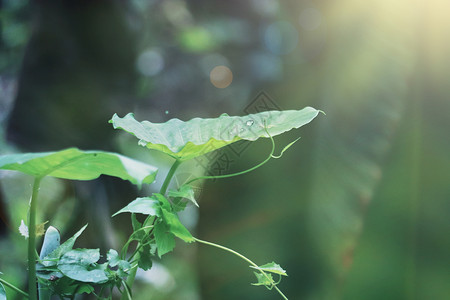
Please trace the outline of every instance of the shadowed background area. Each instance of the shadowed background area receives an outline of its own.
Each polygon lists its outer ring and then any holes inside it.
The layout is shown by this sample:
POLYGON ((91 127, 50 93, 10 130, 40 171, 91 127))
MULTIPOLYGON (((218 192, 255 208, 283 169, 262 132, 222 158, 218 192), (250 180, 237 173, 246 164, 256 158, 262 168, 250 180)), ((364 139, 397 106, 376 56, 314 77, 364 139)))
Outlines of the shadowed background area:
MULTIPOLYGON (((289 272, 280 285, 290 299, 449 299, 450 231, 450 162, 449 113, 450 37, 449 5, 446 0, 413 1, 400 0, 286 1, 269 0, 213 1, 156 0, 152 1, 50 1, 2 0, 0 4, 0 153, 55 150, 68 147, 117 151, 159 166, 163 175, 172 161, 138 147, 135 138, 114 131, 108 121, 114 113, 134 112, 137 119, 161 123, 171 118, 215 117, 221 114, 240 115, 273 109, 299 109, 309 105, 327 112, 305 127, 275 139, 279 150, 299 136, 303 137, 279 159, 273 160, 257 171, 238 177, 207 182, 198 191, 200 210, 190 210, 181 218, 197 236, 237 250, 261 264, 274 260, 289 272)), ((173 255, 164 256, 149 273, 138 274, 140 290, 135 292, 134 299, 279 299, 277 293, 249 285, 255 280, 245 263, 216 249, 179 243, 173 255)), ((40 218, 61 229, 68 237, 88 220, 91 225, 82 245, 111 247, 122 243, 130 226, 127 218, 110 221, 109 216, 140 193, 125 184, 103 178, 90 184, 73 184, 50 179, 42 184, 43 212, 40 218), (99 240, 97 231, 106 232, 99 240)), ((0 270, 8 280, 22 287, 26 279, 24 241, 17 229, 27 210, 29 178, 8 172, 0 172, 0 270)), ((180 168, 178 180, 197 173, 226 174, 252 167, 264 159, 270 151, 270 142, 266 140, 237 144, 180 168)))

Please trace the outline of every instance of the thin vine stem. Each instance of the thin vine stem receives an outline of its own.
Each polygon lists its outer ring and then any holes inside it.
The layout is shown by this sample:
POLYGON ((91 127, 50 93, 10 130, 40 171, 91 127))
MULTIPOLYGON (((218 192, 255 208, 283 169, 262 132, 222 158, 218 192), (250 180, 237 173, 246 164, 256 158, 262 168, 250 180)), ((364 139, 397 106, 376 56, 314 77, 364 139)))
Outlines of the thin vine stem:
MULTIPOLYGON (((199 239, 194 237, 194 241, 211 246, 224 250, 233 254, 239 257, 249 263, 254 267, 262 274, 271 282, 273 282, 273 278, 272 280, 259 266, 249 259, 243 255, 237 252, 236 251, 221 245, 199 239)), ((288 299, 282 292, 274 283, 272 287, 276 289, 276 291, 284 298, 282 299, 288 300, 288 299)))
POLYGON ((37 176, 34 181, 33 186, 32 196, 30 202, 28 226, 28 231, 29 235, 28 240, 28 291, 30 300, 37 300, 37 292, 36 269, 36 261, 35 257, 36 253, 36 219, 37 201, 39 190, 40 183, 42 178, 37 176))
POLYGON ((24 297, 29 298, 29 294, 24 291, 23 291, 14 285, 8 282, 3 279, 0 278, 0 283, 1 283, 10 288, 18 293, 22 294, 24 297))
POLYGON ((198 180, 209 179, 219 179, 233 177, 245 174, 250 172, 262 166, 268 162, 273 156, 275 149, 275 143, 271 135, 266 131, 268 134, 272 144, 272 149, 269 155, 265 160, 253 167, 249 169, 235 173, 229 174, 210 176, 202 176, 194 178, 186 182, 185 184, 189 184, 193 182, 198 180))

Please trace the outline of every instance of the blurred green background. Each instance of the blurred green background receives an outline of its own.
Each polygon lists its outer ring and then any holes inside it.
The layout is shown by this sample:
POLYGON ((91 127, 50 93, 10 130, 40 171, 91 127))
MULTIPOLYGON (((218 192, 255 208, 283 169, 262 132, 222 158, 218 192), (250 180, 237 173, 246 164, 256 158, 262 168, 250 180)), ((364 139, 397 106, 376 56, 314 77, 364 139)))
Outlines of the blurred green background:
MULTIPOLYGON (((216 117, 224 112, 237 116, 269 109, 299 109, 309 105, 327 112, 305 127, 275 139, 279 149, 299 136, 303 138, 279 159, 252 173, 239 177, 208 182, 198 188, 200 210, 190 209, 181 218, 199 238, 217 242, 245 254, 261 264, 274 260, 287 269, 289 276, 279 285, 290 299, 450 299, 450 119, 450 39, 449 2, 445 0, 311 1, 246 0, 214 1, 155 0, 111 1, 51 1, 1 0, 0 5, 0 153, 55 150, 72 146, 118 151, 159 166, 163 176, 172 162, 138 147, 135 139, 114 131, 108 121, 114 113, 134 112, 137 119, 163 122, 171 118, 216 117)), ((174 254, 164 256, 149 273, 139 274, 140 290, 135 292, 135 299, 213 300, 228 299, 279 299, 277 293, 249 285, 254 280, 245 263, 216 249, 179 243, 174 254)), ((122 243, 130 226, 127 218, 111 221, 109 216, 138 194, 150 193, 151 189, 137 191, 127 185, 104 178, 88 184, 46 180, 42 188, 41 220, 60 228, 66 238, 87 222, 91 224, 84 240, 77 246, 116 247, 122 243)), ((0 270, 3 277, 23 287, 26 280, 25 240, 17 233, 20 220, 26 218, 31 179, 11 172, 0 172, 0 214, 0 270)), ((222 174, 242 170, 261 162, 271 149, 268 140, 236 145, 183 167, 177 177, 181 181, 195 173, 222 174)))

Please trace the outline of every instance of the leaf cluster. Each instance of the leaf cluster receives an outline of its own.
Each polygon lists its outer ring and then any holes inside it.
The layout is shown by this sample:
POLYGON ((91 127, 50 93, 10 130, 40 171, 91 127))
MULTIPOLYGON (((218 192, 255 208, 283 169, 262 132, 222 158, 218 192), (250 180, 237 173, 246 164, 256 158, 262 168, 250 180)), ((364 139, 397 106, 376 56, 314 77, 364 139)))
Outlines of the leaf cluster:
MULTIPOLYGON (((84 151, 74 148, 53 152, 15 154, 0 156, 0 169, 15 170, 35 177, 32 197, 30 203, 29 228, 23 225, 22 233, 28 236, 29 298, 36 299, 35 284, 38 280, 40 300, 49 300, 52 294, 72 298, 76 294, 94 294, 100 299, 109 289, 108 297, 112 296, 112 289, 117 288, 122 294, 122 299, 131 299, 131 288, 137 268, 147 270, 152 267, 152 260, 156 255, 160 257, 174 250, 176 237, 188 243, 197 242, 213 246, 232 253, 250 263, 255 272, 257 280, 253 285, 276 289, 283 298, 288 299, 277 287, 282 276, 287 276, 286 271, 274 262, 259 266, 244 256, 223 246, 196 239, 180 221, 178 213, 184 210, 189 202, 198 207, 193 188, 189 183, 200 179, 223 178, 244 174, 262 166, 272 158, 279 158, 296 140, 285 147, 279 156, 274 156, 275 144, 272 137, 311 122, 321 111, 306 106, 303 110, 293 111, 271 111, 240 117, 232 117, 224 114, 214 119, 203 119, 197 118, 184 122, 175 118, 165 123, 157 124, 146 121, 138 122, 131 113, 122 118, 114 115, 111 121, 113 127, 127 131, 139 139, 139 144, 151 149, 160 151, 174 158, 175 162, 166 177, 159 193, 154 193, 150 196, 136 198, 114 214, 130 213, 133 231, 119 254, 116 250, 110 249, 103 258, 99 249, 73 249, 76 240, 86 228, 87 224, 60 246, 59 232, 51 226, 46 231, 40 255, 35 266, 36 204, 40 180, 46 176, 75 180, 91 180, 103 175, 119 177, 139 186, 154 182, 158 169, 149 165, 115 153, 100 151, 84 151), (178 166, 185 161, 218 149, 240 140, 253 141, 261 137, 270 138, 273 148, 267 159, 254 167, 238 173, 218 176, 206 176, 195 178, 174 189, 166 190, 178 166), (130 254, 129 247, 134 243, 134 250, 130 254), (273 280, 273 274, 280 277, 278 281, 273 280), (140 221, 143 215, 146 220, 140 221)), ((0 278, 0 300, 6 299, 4 287, 0 278)), ((19 292, 26 296, 26 293, 14 287, 19 292)))

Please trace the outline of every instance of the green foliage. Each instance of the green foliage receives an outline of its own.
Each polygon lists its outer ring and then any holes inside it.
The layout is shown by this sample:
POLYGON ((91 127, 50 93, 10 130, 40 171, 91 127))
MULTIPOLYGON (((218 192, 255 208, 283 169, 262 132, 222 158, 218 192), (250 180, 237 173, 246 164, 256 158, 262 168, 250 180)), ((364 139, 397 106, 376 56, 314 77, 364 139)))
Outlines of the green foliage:
POLYGON ((298 128, 310 122, 318 115, 320 111, 310 107, 295 111, 270 111, 247 115, 243 117, 231 116, 224 114, 217 118, 205 119, 197 118, 184 122, 178 119, 172 119, 163 124, 152 123, 148 121, 138 122, 131 113, 122 118, 114 115, 111 121, 115 129, 122 129, 136 136, 139 140, 140 145, 163 152, 178 160, 183 161, 194 158, 241 140, 254 141, 261 137, 275 136, 295 128, 298 128))
POLYGON ((256 283, 252 283, 252 285, 257 286, 263 286, 270 287, 272 286, 274 282, 273 278, 271 274, 266 274, 254 272, 255 277, 256 275, 257 281, 256 283))
POLYGON ((250 266, 250 267, 255 269, 265 271, 263 272, 268 272, 280 275, 287 276, 287 274, 285 270, 281 268, 281 266, 280 265, 275 263, 276 262, 272 262, 264 265, 260 266, 257 268, 253 266, 250 266))
POLYGON ((76 249, 66 252, 61 258, 58 263, 58 269, 66 276, 72 279, 84 282, 103 283, 107 281, 108 279, 105 273, 105 271, 97 262, 100 258, 100 249, 76 249))
POLYGON ((48 176, 59 178, 75 180, 90 180, 98 178, 102 174, 118 177, 138 185, 145 183, 150 183, 154 181, 157 171, 155 167, 143 163, 115 153, 99 151, 84 151, 74 148, 63 150, 62 151, 52 152, 16 154, 4 155, 0 157, 0 169, 13 170, 19 171, 28 174, 37 178, 48 176))
POLYGON ((113 217, 121 213, 127 212, 134 213, 138 213, 146 215, 156 216, 156 215, 160 216, 161 214, 160 209, 160 205, 159 201, 154 199, 155 198, 147 197, 141 197, 143 198, 138 198, 129 203, 128 205, 120 210, 114 214, 113 213, 113 217))
MULTIPOLYGON (((117 288, 122 294, 122 299, 130 298, 133 281, 138 267, 148 271, 152 266, 152 260, 155 255, 161 257, 175 249, 175 236, 188 244, 195 241, 222 249, 231 253, 250 263, 255 272, 258 281, 252 285, 262 285, 270 289, 274 288, 283 298, 288 299, 277 287, 282 276, 287 276, 286 271, 274 262, 259 266, 244 256, 226 247, 194 238, 187 228, 180 222, 177 213, 184 210, 188 200, 198 207, 192 185, 185 184, 167 192, 167 187, 181 162, 215 150, 242 139, 253 141, 261 137, 269 137, 272 143, 272 151, 266 160, 251 169, 234 174, 224 175, 229 177, 247 173, 263 165, 272 158, 279 158, 295 141, 284 148, 279 156, 273 156, 275 145, 272 137, 292 129, 305 125, 315 118, 320 111, 308 107, 298 111, 276 111, 260 113, 243 117, 231 117, 225 114, 215 119, 195 119, 185 122, 173 119, 163 124, 154 124, 146 121, 138 123, 131 114, 121 119, 115 114, 112 121, 114 128, 121 128, 138 137, 141 145, 166 153, 176 159, 165 180, 159 193, 154 193, 150 196, 137 198, 114 214, 130 213, 133 231, 119 254, 116 250, 111 249, 106 253, 106 262, 100 262, 100 249, 73 249, 75 242, 85 229, 87 224, 61 245, 59 231, 51 226, 47 229, 37 265, 34 265, 35 212, 40 180, 46 176, 76 180, 92 180, 103 174, 118 177, 138 185, 154 182, 157 170, 151 166, 114 153, 95 151, 83 151, 73 148, 56 152, 34 153, 6 155, 0 157, 0 169, 15 170, 34 176, 33 196, 30 202, 30 235, 28 252, 30 284, 30 299, 35 300, 35 275, 39 284, 40 300, 49 300, 52 294, 72 298, 75 294, 94 293, 99 286, 100 294, 96 297, 101 298, 105 289, 110 289, 108 298, 112 297, 112 288, 117 288), (136 244, 135 250, 128 256, 128 250, 132 243, 136 244), (138 220, 136 214, 143 215, 147 218, 142 222, 138 220), (274 281, 272 274, 277 274, 280 278, 279 282, 274 281)), ((195 178, 189 182, 205 178, 217 178, 213 176, 195 178)), ((0 284, 0 298, 5 288, 0 284)), ((27 294, 14 287, 19 293, 27 294)))
POLYGON ((76 240, 82 233, 87 227, 87 225, 86 225, 81 228, 81 229, 65 242, 59 246, 49 254, 43 258, 42 258, 40 262, 43 266, 47 267, 56 265, 58 260, 66 253, 72 249, 76 240))
POLYGON ((182 198, 175 201, 179 202, 183 197, 184 198, 189 200, 198 207, 200 207, 199 206, 195 198, 195 193, 192 186, 186 184, 181 186, 178 190, 171 190, 168 192, 168 196, 176 199, 178 198, 182 198))

